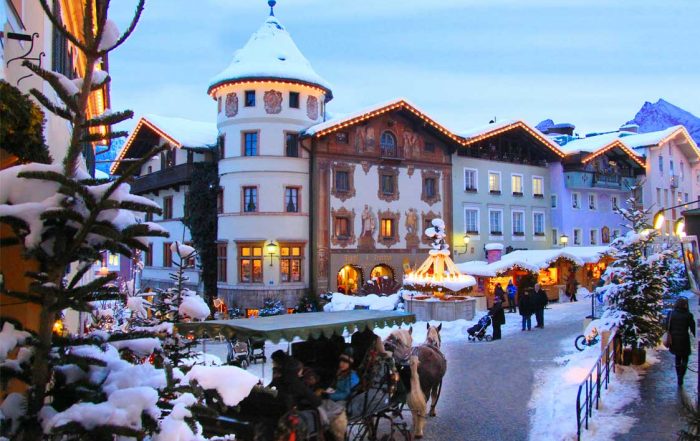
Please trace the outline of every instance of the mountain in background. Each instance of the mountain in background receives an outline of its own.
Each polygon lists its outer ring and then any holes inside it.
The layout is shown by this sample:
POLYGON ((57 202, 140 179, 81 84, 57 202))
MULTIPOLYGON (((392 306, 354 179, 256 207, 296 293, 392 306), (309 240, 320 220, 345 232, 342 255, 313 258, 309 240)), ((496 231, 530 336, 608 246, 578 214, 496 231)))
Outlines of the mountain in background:
POLYGON ((672 104, 660 98, 656 103, 645 102, 642 107, 632 120, 628 121, 627 124, 633 123, 639 125, 639 132, 643 133, 662 130, 675 125, 684 125, 696 143, 700 144, 700 118, 683 109, 672 104))
MULTIPOLYGON (((114 162, 98 162, 101 161, 113 161, 117 156, 119 152, 123 146, 125 142, 125 138, 120 138, 112 140, 109 150, 104 153, 97 155, 95 159, 98 161, 95 166, 96 169, 101 171, 109 175, 109 170, 113 163, 114 162)), ((98 146, 97 148, 99 152, 105 150, 105 146, 98 146)))

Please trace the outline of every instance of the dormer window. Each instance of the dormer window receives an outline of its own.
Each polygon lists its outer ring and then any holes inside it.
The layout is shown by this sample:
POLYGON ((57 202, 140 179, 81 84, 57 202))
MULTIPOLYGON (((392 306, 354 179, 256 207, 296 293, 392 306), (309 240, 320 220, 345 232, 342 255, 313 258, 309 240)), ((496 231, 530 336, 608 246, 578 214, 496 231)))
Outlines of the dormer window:
POLYGON ((248 90, 246 91, 245 92, 245 107, 255 107, 256 103, 256 95, 254 90, 248 90))

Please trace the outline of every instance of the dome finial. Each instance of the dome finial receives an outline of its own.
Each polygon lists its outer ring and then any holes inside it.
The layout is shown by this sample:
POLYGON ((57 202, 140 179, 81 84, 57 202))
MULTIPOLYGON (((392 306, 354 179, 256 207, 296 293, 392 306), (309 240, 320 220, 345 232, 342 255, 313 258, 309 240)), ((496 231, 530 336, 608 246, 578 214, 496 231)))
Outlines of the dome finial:
POLYGON ((274 16, 274 6, 276 5, 276 1, 274 0, 269 0, 268 3, 268 4, 270 7, 270 16, 274 16))

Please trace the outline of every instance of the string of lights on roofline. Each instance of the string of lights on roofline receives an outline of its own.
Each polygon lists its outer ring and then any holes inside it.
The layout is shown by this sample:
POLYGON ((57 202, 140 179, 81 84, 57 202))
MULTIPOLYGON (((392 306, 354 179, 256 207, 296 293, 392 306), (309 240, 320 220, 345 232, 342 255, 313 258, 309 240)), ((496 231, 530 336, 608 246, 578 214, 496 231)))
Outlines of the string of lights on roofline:
POLYGON ((636 163, 642 167, 645 167, 645 163, 639 156, 626 146, 623 142, 619 140, 615 140, 614 142, 603 148, 589 155, 581 161, 584 163, 588 162, 592 160, 610 150, 615 147, 619 147, 629 155, 636 163))
POLYGON ((145 125, 154 131, 160 136, 165 139, 176 147, 181 149, 182 144, 163 131, 143 117, 141 118, 135 127, 111 168, 110 172, 114 174, 117 169, 124 158, 135 138, 135 134, 145 125))

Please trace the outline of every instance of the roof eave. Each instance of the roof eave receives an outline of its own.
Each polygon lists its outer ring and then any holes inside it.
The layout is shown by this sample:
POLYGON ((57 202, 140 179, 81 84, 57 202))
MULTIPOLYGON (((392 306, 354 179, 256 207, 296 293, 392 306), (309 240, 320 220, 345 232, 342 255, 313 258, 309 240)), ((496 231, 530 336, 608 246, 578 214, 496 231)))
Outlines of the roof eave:
POLYGON ((326 103, 332 100, 333 96, 331 89, 323 85, 317 83, 300 80, 292 78, 265 76, 251 76, 247 77, 221 80, 211 84, 207 90, 207 94, 213 97, 212 92, 216 89, 230 85, 236 84, 260 82, 272 82, 283 83, 285 82, 302 85, 309 87, 320 89, 324 94, 326 103))

